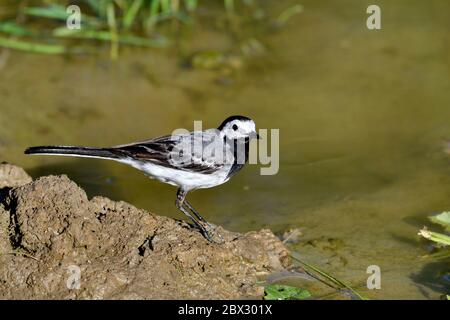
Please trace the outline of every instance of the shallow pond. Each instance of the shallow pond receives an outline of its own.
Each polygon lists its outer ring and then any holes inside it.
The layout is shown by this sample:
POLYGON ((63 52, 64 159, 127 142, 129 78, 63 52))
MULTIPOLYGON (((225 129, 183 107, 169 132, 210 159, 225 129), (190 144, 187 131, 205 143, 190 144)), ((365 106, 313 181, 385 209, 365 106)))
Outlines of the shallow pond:
MULTIPOLYGON (((10 52, 0 76, 0 159, 23 166, 35 177, 46 174, 67 174, 92 195, 103 195, 128 202, 156 213, 178 218, 182 217, 174 206, 175 188, 157 182, 124 165, 98 160, 24 156, 22 150, 31 145, 59 144, 105 146, 137 141, 169 133, 175 128, 192 129, 194 120, 203 120, 204 127, 216 127, 227 115, 240 114, 251 116, 260 128, 276 128, 280 130, 280 169, 277 175, 260 176, 258 165, 248 166, 224 186, 192 193, 191 201, 208 220, 232 230, 245 231, 267 227, 280 234, 293 227, 302 231, 301 241, 292 247, 307 261, 313 263, 355 287, 365 286, 368 265, 379 265, 382 273, 382 290, 360 290, 370 298, 436 299, 450 287, 440 275, 448 266, 448 261, 435 262, 421 258, 426 252, 426 244, 418 240, 417 231, 424 225, 429 225, 427 215, 450 209, 450 163, 441 143, 450 136, 450 3, 443 1, 378 1, 382 11, 382 31, 369 31, 365 25, 369 1, 323 1, 303 0, 304 12, 290 20, 286 27, 259 37, 266 52, 244 60, 239 68, 193 69, 181 67, 180 56, 171 50, 162 51, 122 50, 120 60, 114 63, 93 56, 51 57, 10 52)), ((200 50, 227 50, 230 45, 230 39, 217 31, 197 30, 187 35, 179 50, 185 55, 200 50)), ((280 0, 273 8, 275 13, 293 2, 280 0)))

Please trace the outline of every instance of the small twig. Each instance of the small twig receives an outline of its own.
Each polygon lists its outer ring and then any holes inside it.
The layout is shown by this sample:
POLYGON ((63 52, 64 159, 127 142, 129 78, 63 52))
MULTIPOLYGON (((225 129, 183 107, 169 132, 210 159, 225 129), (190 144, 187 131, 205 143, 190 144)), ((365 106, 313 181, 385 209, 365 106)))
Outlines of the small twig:
MULTIPOLYGON (((4 254, 16 255, 18 255, 16 254, 21 255, 25 257, 30 258, 36 261, 40 262, 40 260, 39 259, 35 257, 30 255, 23 252, 15 251, 10 251, 12 252, 8 252, 4 254)), ((0 254, 1 256, 1 252, 0 254)))

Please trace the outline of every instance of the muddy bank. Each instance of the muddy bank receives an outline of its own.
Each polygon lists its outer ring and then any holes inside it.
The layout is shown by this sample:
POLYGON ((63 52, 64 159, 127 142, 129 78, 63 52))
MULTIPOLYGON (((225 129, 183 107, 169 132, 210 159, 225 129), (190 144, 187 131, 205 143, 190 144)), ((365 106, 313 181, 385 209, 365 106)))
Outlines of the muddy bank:
POLYGON ((200 299, 257 298, 262 296, 263 288, 255 283, 261 276, 280 269, 289 264, 288 252, 279 240, 268 230, 239 234, 219 229, 226 241, 222 244, 210 244, 194 229, 186 223, 140 210, 125 202, 115 202, 103 197, 88 199, 85 192, 66 176, 45 176, 34 181, 20 168, 5 164, 0 164, 0 264, 0 299, 159 299, 196 298, 200 299))

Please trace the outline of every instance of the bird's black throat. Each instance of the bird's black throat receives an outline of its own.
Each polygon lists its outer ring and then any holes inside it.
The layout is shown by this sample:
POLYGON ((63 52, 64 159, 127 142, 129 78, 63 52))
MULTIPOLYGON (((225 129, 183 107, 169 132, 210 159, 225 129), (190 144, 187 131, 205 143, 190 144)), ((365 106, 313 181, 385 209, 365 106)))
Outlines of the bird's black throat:
POLYGON ((231 177, 244 167, 245 163, 247 163, 249 158, 249 144, 250 140, 249 138, 245 138, 243 139, 234 139, 231 141, 233 149, 233 163, 227 175, 227 179, 231 177), (238 161, 243 156, 238 153, 242 150, 242 146, 239 146, 239 144, 244 144, 244 163, 241 162, 243 161, 238 161))

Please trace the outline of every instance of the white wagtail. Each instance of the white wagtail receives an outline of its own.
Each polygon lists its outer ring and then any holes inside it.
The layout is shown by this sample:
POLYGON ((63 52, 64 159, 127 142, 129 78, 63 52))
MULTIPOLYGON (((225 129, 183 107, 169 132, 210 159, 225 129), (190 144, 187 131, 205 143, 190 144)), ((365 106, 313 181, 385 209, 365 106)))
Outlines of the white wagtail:
POLYGON ((105 148, 99 148, 72 146, 43 146, 31 147, 25 150, 25 154, 36 154, 99 158, 112 160, 127 164, 142 171, 147 175, 162 182, 177 186, 176 205, 200 230, 206 239, 212 242, 212 227, 192 206, 185 198, 189 191, 202 188, 209 188, 225 183, 244 166, 248 159, 250 139, 259 138, 253 119, 242 116, 230 116, 216 129, 211 129, 164 136, 142 142, 105 148))

